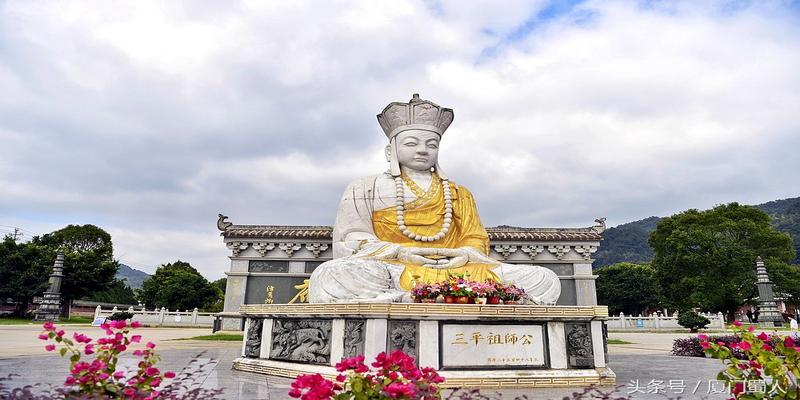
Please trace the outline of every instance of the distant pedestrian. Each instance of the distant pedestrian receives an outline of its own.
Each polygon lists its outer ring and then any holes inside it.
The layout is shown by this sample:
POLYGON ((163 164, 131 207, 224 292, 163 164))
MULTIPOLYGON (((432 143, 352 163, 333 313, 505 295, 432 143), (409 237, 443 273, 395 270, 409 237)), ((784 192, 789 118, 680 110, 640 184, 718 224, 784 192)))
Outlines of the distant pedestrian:
POLYGON ((753 321, 753 313, 751 309, 748 309, 746 313, 747 318, 749 323, 752 323, 753 321))
POLYGON ((753 323, 757 323, 759 322, 759 318, 760 312, 758 308, 756 308, 754 313, 753 314, 753 323))

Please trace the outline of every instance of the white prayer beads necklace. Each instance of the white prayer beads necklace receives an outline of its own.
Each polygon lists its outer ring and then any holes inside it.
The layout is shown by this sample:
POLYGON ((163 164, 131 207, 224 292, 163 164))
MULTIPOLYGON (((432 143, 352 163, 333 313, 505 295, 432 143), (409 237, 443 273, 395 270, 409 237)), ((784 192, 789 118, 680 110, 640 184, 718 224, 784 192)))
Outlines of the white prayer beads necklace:
POLYGON ((416 234, 409 229, 405 224, 404 217, 404 184, 401 176, 394 177, 396 189, 396 206, 397 224, 401 232, 410 239, 423 242, 432 242, 444 238, 449 230, 452 220, 452 203, 449 180, 445 178, 441 178, 441 182, 443 187, 443 191, 445 207, 444 222, 442 227, 437 234, 430 236, 424 236, 416 234))

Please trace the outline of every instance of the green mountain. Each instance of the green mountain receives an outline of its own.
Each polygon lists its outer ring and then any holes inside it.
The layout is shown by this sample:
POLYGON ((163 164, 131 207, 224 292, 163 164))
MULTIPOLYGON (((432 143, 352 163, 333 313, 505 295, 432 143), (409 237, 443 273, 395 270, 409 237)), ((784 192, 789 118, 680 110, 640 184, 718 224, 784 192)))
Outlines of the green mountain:
POLYGON ((151 276, 144 272, 130 267, 124 264, 120 264, 119 268, 116 275, 117 279, 126 281, 127 285, 133 289, 140 289, 145 279, 149 278, 151 276))
MULTIPOLYGON (((648 243, 648 235, 655 229, 656 225, 661 218, 653 216, 645 219, 619 225, 609 229, 604 233, 600 248, 595 254, 594 268, 605 266, 620 262, 631 262, 638 263, 649 262, 653 256, 653 252, 648 243)), ((787 233, 791 236, 797 253, 794 264, 800 264, 800 197, 787 199, 777 200, 753 206, 770 215, 774 227, 779 231, 787 233)))

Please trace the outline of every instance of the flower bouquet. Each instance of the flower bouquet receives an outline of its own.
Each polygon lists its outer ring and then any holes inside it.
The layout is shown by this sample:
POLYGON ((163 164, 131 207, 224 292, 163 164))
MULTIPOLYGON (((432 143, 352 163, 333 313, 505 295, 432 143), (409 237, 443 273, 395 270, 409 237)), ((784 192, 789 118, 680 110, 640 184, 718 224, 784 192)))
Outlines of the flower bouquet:
POLYGON ((418 283, 411 289, 411 294, 414 302, 427 303, 435 303, 437 298, 442 292, 442 285, 439 283, 418 283))

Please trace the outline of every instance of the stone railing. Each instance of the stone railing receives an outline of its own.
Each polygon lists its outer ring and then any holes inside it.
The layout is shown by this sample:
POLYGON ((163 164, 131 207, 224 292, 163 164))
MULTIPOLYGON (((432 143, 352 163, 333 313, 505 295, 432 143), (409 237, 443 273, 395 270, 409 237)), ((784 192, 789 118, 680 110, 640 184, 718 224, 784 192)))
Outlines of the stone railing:
POLYGON ((103 309, 98 305, 95 310, 94 317, 107 317, 117 312, 124 311, 134 315, 131 321, 137 321, 147 326, 186 327, 212 327, 216 313, 211 313, 199 312, 197 308, 191 311, 170 311, 165 308, 158 309, 150 311, 142 309, 134 309, 132 306, 127 309, 119 309, 115 307, 112 309, 103 309))
MULTIPOLYGON (((620 312, 619 316, 609 316, 606 323, 609 330, 679 330, 686 329, 678 324, 677 319, 677 313, 671 316, 667 316, 656 314, 652 314, 648 316, 627 316, 620 312)), ((725 330, 725 320, 722 313, 712 314, 714 313, 701 313, 699 314, 707 318, 711 321, 706 329, 719 330, 725 330)))

